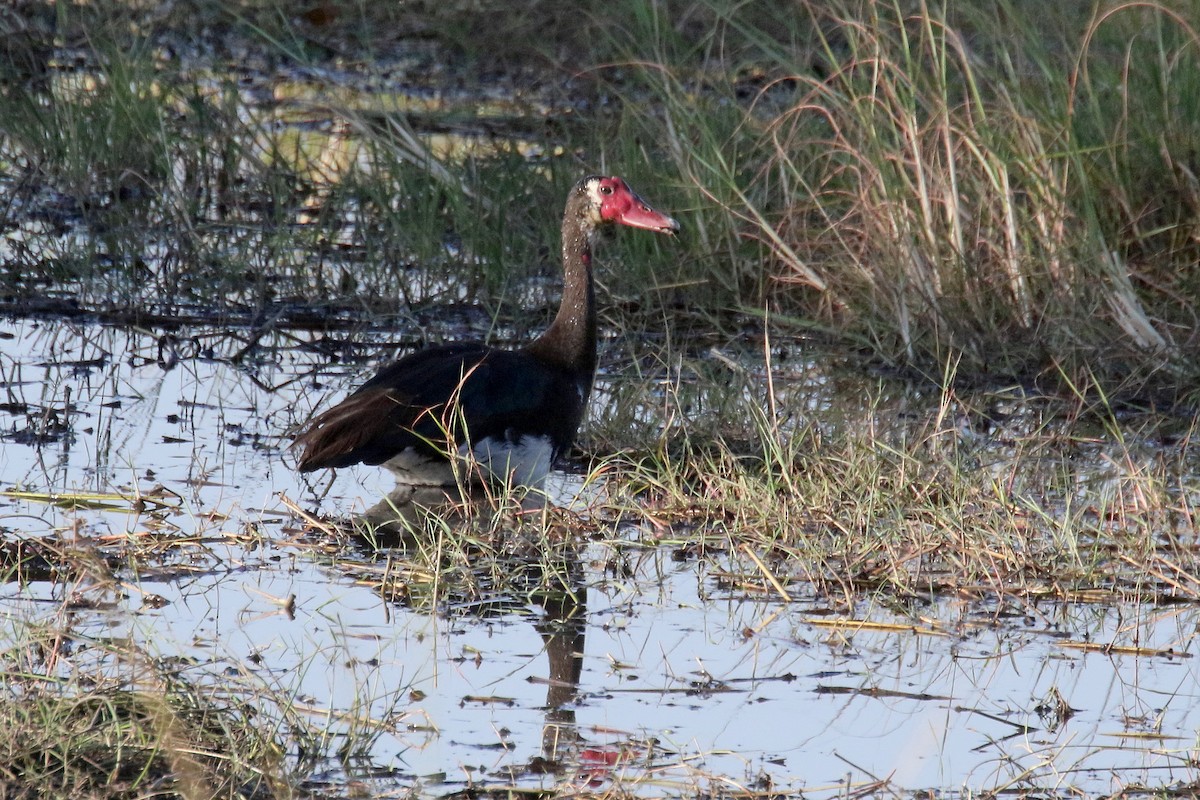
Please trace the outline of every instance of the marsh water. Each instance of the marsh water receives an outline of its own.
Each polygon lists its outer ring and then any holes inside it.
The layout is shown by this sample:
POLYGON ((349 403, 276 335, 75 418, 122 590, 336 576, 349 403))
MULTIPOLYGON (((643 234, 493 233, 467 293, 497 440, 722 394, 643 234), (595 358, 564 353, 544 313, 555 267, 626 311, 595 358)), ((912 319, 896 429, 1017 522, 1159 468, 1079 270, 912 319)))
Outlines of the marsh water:
MULTIPOLYGON (((742 589, 722 557, 684 558, 659 532, 599 519, 562 568, 569 592, 490 595, 426 603, 379 590, 378 575, 409 558, 307 530, 284 499, 312 512, 344 516, 367 507, 391 487, 377 469, 350 470, 302 481, 288 464, 285 433, 318 402, 360 378, 363 366, 331 366, 300 330, 268 334, 252 359, 233 359, 243 338, 200 327, 157 332, 53 318, 0 321, 0 489, 0 529, 6 542, 46 540, 97 553, 97 572, 24 574, 0 587, 0 630, 51 621, 68 629, 75 644, 63 670, 92 670, 136 683, 136 666, 111 655, 104 642, 128 641, 202 685, 225 686, 234 694, 291 698, 285 714, 274 702, 259 709, 262 724, 284 726, 297 714, 324 732, 309 787, 338 793, 437 796, 468 788, 602 789, 613 782, 647 796, 748 791, 834 797, 861 790, 1020 790, 1097 795, 1138 786, 1166 788, 1194 782, 1200 699, 1195 605, 1028 603, 951 596, 887 607, 864 600, 852 612, 821 596, 781 603, 775 595, 742 589), (104 563, 104 552, 131 540, 159 555, 104 563)), ((860 406, 866 388, 808 362, 792 395, 814 409, 860 406)), ((554 502, 585 519, 605 488, 566 471, 551 481, 554 502)), ((893 393, 911 402, 873 409, 876 415, 910 414, 925 401, 899 383, 893 393)))

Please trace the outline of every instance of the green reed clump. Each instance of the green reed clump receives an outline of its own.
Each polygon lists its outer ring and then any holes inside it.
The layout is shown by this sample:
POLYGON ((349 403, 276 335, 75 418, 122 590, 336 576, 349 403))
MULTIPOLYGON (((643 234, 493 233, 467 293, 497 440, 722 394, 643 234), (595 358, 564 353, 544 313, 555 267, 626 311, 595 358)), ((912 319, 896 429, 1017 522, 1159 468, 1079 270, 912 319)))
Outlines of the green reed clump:
POLYGON ((223 210, 234 206, 244 185, 238 172, 247 154, 243 140, 235 134, 236 106, 228 83, 206 86, 181 74, 177 65, 147 37, 132 36, 120 24, 103 24, 104 13, 62 6, 57 21, 61 37, 79 45, 75 56, 82 63, 33 77, 11 69, 3 75, 7 89, 0 93, 0 113, 6 121, 0 133, 0 154, 12 179, 5 187, 5 223, 20 232, 11 265, 18 277, 13 286, 14 296, 64 294, 96 308, 167 311, 200 295, 212 297, 214 286, 229 276, 241 283, 240 270, 220 265, 240 239, 238 228, 224 225, 220 241, 210 235, 223 210))
MULTIPOLYGON (((0 74, 1 158, 13 166, 15 181, 0 188, 0 213, 21 232, 6 275, 14 298, 65 295, 106 311, 171 314, 188 307, 243 314, 314 303, 373 314, 458 302, 482 303, 497 317, 555 297, 529 297, 528 280, 535 275, 557 278, 559 217, 566 191, 583 173, 607 166, 631 177, 650 176, 646 154, 631 140, 592 150, 601 137, 580 124, 555 125, 541 157, 529 157, 520 147, 548 123, 535 115, 523 120, 514 92, 512 115, 513 140, 502 130, 483 154, 441 160, 430 152, 430 137, 469 142, 475 123, 469 103, 459 102, 409 118, 406 89, 376 91, 371 77, 390 62, 375 63, 367 50, 356 64, 362 79, 342 84, 319 76, 332 55, 314 43, 314 32, 328 41, 358 41, 372 30, 369 8, 317 22, 273 4, 227 4, 199 1, 192 16, 171 11, 121 15, 122 24, 99 24, 115 6, 62 7, 53 26, 78 62, 31 78, 15 67, 0 74), (247 69, 196 57, 191 50, 218 44, 250 55, 247 69), (279 62, 281 81, 261 66, 279 62), (47 215, 57 220, 49 229, 37 220, 47 215)), ((654 245, 617 241, 608 263, 641 262, 654 245)), ((661 206, 674 200, 656 195, 648 179, 640 184, 661 206)), ((454 9, 425 9, 427 19, 439 19, 454 9)), ((527 56, 536 53, 535 42, 525 41, 527 56)))
MULTIPOLYGON (((1189 158, 1200 136, 1195 87, 1200 80, 1200 38, 1193 23, 1166 4, 1123 4, 1075 29, 1080 15, 1011 3, 967 7, 897 3, 805 3, 768 26, 737 9, 711 4, 720 19, 700 66, 719 60, 726 73, 697 68, 697 61, 651 63, 643 81, 658 99, 644 115, 719 231, 705 242, 724 267, 759 272, 760 297, 774 285, 776 301, 868 343, 881 355, 928 367, 959 357, 962 371, 1026 375, 1091 369, 1111 388, 1135 389, 1150 378, 1174 383, 1197 364, 1194 320, 1197 186, 1189 158), (723 117, 732 106, 742 115, 734 128, 723 117), (743 77, 759 70, 750 92, 743 77)), ((629 49, 647 49, 644 34, 629 49)))

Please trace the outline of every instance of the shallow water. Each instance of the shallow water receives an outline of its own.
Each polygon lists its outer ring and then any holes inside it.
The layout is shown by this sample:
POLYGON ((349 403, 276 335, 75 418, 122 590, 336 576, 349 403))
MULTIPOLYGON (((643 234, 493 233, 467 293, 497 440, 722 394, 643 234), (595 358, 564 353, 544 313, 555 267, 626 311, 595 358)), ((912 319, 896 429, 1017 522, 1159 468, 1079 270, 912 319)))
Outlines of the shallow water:
MULTIPOLYGON (((1195 782, 1200 703, 1196 654, 1197 609, 1193 606, 1010 604, 944 597, 899 608, 861 604, 852 615, 873 625, 833 624, 848 614, 820 596, 786 604, 726 587, 723 559, 679 560, 648 531, 608 526, 598 540, 580 545, 568 574, 580 604, 552 595, 486 597, 436 605, 386 601, 368 579, 389 564, 348 545, 329 552, 300 531, 280 492, 305 507, 339 515, 363 509, 391 487, 378 470, 351 470, 305 482, 291 470, 283 450, 286 429, 354 380, 352 368, 330 365, 300 330, 269 334, 241 364, 229 359, 246 344, 234 336, 199 329, 163 334, 72 322, 0 321, 0 487, 47 494, 93 492, 146 496, 168 510, 141 510, 110 496, 106 508, 64 509, 29 497, 0 496, 0 530, 7 541, 59 534, 83 547, 170 530, 170 553, 144 568, 117 565, 117 583, 83 575, 0 585, 0 637, 36 621, 59 620, 79 638, 69 666, 123 675, 136 667, 110 658, 98 642, 129 637, 154 657, 179 660, 188 678, 254 698, 253 686, 296 701, 293 709, 328 733, 312 783, 344 788, 353 779, 372 793, 408 791, 430 797, 471 786, 623 788, 654 796, 754 789, 834 796, 887 779, 889 789, 1111 793, 1131 786, 1168 787, 1195 782), (344 762, 335 753, 348 741, 356 748, 344 762)), ((832 378, 806 386, 808 408, 846 408, 862 386, 832 378)), ((578 476, 560 474, 554 499, 587 512, 578 476)), ((262 718, 284 724, 277 706, 263 704, 262 718)))

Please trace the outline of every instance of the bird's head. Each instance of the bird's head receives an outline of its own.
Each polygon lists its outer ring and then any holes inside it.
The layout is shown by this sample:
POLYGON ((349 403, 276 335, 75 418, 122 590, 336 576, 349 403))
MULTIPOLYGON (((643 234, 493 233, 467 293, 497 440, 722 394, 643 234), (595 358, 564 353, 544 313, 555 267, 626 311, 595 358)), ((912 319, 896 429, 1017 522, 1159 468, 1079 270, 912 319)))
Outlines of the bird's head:
POLYGON ((580 183, 582 190, 588 196, 593 224, 617 224, 669 234, 678 233, 680 226, 675 219, 656 210, 635 193, 621 177, 589 176, 580 183))

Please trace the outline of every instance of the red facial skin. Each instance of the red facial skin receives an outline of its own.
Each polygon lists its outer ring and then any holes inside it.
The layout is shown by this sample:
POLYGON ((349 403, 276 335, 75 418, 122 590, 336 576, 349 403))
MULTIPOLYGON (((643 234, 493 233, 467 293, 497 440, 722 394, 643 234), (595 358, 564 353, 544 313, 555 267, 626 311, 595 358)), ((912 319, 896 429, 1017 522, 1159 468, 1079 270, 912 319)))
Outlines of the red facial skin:
POLYGON ((679 223, 672 218, 654 209, 631 190, 624 180, 618 177, 607 177, 600 180, 598 191, 601 197, 600 217, 605 221, 665 233, 676 233, 679 229, 679 223))

